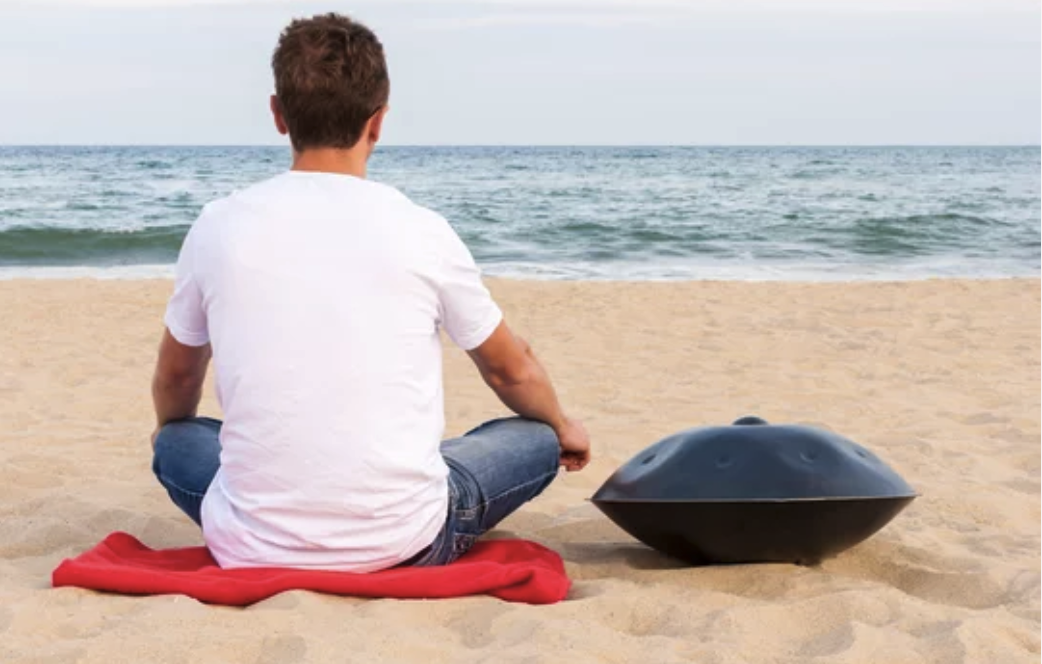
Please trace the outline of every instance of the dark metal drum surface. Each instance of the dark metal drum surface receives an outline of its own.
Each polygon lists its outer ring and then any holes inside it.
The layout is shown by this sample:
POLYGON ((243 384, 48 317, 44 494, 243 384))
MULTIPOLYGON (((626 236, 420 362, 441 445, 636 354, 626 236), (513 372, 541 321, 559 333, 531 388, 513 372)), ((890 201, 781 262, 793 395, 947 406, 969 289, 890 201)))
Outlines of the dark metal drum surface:
POLYGON ((782 562, 813 564, 854 546, 881 529, 916 497, 915 492, 902 478, 871 451, 835 433, 799 425, 769 425, 757 418, 743 418, 730 426, 695 428, 675 434, 645 449, 617 470, 591 498, 595 505, 624 530, 651 547, 694 564, 719 563, 782 562))

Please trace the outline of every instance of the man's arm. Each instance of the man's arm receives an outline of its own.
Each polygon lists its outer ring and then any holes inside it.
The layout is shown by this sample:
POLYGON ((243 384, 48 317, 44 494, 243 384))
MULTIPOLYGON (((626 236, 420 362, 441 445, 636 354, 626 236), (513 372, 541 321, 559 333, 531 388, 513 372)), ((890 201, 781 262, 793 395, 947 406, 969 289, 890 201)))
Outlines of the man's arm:
POLYGON ((200 401, 208 363, 211 356, 211 346, 207 344, 200 346, 188 346, 180 343, 165 329, 160 346, 152 387, 153 398, 157 422, 156 432, 169 422, 195 416, 200 401))
POLYGON ((568 471, 580 470, 589 462, 590 454, 588 434, 580 423, 567 417, 563 412, 548 374, 527 342, 513 334, 505 322, 501 322, 485 342, 467 353, 476 365, 486 383, 507 407, 522 417, 543 422, 552 427, 557 434, 562 450, 561 461, 568 471))

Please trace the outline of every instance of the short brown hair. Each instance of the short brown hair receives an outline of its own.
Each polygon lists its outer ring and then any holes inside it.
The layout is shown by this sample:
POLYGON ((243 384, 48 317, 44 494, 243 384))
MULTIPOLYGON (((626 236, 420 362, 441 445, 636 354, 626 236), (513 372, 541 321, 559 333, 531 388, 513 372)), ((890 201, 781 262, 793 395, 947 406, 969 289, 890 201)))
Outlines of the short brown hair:
POLYGON ((358 142, 365 124, 387 102, 389 94, 389 80, 382 44, 370 29, 344 15, 331 13, 292 21, 282 32, 272 57, 276 96, 294 148, 298 151, 318 147, 351 148, 358 142))

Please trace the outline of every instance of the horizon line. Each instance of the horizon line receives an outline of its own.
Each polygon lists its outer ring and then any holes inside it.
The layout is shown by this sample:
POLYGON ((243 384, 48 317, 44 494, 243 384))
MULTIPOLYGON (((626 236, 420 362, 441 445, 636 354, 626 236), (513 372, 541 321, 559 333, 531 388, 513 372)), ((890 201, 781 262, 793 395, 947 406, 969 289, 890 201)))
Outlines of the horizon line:
MULTIPOLYGON (((643 148, 967 148, 971 147, 988 148, 1042 148, 1042 143, 968 143, 620 143, 616 144, 606 143, 396 143, 380 145, 375 149, 426 148, 643 148)), ((0 149, 9 148, 281 148, 290 149, 290 145, 269 143, 75 143, 0 143, 0 149)))

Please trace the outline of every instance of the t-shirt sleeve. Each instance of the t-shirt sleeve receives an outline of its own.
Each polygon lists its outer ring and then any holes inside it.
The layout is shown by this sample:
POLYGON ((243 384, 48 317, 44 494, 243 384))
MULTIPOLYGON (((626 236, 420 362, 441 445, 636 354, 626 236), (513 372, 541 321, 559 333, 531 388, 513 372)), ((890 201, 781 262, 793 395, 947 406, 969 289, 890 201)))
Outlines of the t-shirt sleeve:
POLYGON ((165 324, 173 337, 180 343, 187 346, 202 346, 210 342, 206 314, 204 307, 202 292, 198 281, 199 277, 194 227, 187 235, 182 245, 176 267, 174 292, 168 303, 164 319, 165 324))
POLYGON ((441 245, 442 257, 438 284, 441 326, 456 345, 467 351, 474 349, 486 341, 502 321, 503 315, 482 281, 480 272, 469 250, 447 222, 444 222, 441 245))

